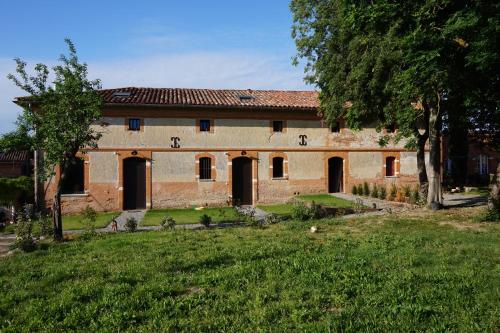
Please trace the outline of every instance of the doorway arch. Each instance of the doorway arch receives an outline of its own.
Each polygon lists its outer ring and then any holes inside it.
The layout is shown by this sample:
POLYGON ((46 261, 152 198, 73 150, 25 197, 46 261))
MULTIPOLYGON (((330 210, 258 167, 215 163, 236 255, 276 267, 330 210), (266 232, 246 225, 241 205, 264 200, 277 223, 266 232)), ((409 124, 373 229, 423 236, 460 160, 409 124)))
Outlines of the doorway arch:
POLYGON ((343 170, 344 164, 344 160, 340 157, 333 157, 328 159, 328 192, 331 193, 344 192, 344 174, 343 170))
POLYGON ((233 159, 232 160, 232 196, 233 204, 240 205, 252 205, 253 201, 253 194, 252 171, 252 159, 245 157, 238 157, 233 159))
POLYGON ((134 157, 123 159, 123 188, 124 192, 123 197, 123 210, 146 209, 146 160, 142 158, 134 157))

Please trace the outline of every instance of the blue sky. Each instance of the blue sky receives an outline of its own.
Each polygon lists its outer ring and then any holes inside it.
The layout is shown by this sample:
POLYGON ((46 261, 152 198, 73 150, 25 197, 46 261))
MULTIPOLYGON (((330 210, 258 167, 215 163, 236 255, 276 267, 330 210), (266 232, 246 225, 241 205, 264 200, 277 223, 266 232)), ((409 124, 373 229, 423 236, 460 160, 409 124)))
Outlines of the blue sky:
POLYGON ((0 8, 0 80, 0 133, 13 129, 18 107, 11 103, 12 98, 22 93, 4 77, 15 70, 13 58, 20 57, 31 65, 40 62, 54 65, 60 53, 65 51, 64 37, 69 37, 75 42, 80 58, 89 64, 90 78, 101 78, 104 87, 136 86, 168 87, 280 89, 312 89, 303 82, 303 68, 291 66, 291 59, 295 53, 295 47, 290 35, 292 21, 289 9, 289 0, 246 1, 238 0, 128 1, 33 0, 29 1, 0 1, 0 8))

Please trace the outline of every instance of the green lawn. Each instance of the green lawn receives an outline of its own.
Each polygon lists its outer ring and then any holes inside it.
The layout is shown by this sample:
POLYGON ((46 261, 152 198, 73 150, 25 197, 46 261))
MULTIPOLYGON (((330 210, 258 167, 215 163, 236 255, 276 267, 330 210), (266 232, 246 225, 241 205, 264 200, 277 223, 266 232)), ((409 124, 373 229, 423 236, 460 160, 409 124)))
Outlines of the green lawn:
POLYGON ((337 198, 328 194, 317 194, 315 195, 302 195, 298 197, 301 200, 305 201, 310 202, 314 201, 317 204, 325 206, 337 207, 340 208, 347 207, 351 207, 355 206, 353 201, 346 200, 339 198, 337 198))
POLYGON ((265 212, 272 213, 277 215, 286 216, 291 216, 292 212, 292 207, 294 207, 290 204, 272 204, 270 205, 258 205, 257 207, 265 211, 265 212))
MULTIPOLYGON (((63 215, 63 230, 72 230, 85 229, 85 224, 81 222, 82 217, 81 213, 76 215, 63 215)), ((97 213, 96 228, 103 228, 107 226, 115 216, 117 216, 120 214, 117 212, 105 212, 103 213, 97 213)))
POLYGON ((328 220, 303 223, 287 222, 261 229, 246 227, 192 231, 150 232, 107 234, 91 241, 75 240, 57 244, 47 244, 44 248, 31 253, 0 259, 0 330, 5 332, 26 331, 64 332, 69 331, 187 332, 212 331, 254 332, 259 331, 299 332, 342 331, 399 332, 416 331, 494 332, 499 330, 500 306, 500 225, 471 223, 463 211, 448 210, 428 220, 426 216, 397 216, 328 220), (308 231, 313 224, 319 226, 319 232, 314 234, 308 231))
MULTIPOLYGON (((354 202, 334 197, 330 195, 326 194, 318 194, 314 195, 302 195, 295 198, 305 202, 310 202, 314 201, 317 205, 318 204, 325 206, 337 207, 341 208, 354 206, 354 202)), ((258 207, 263 210, 267 212, 279 215, 286 216, 290 216, 292 213, 292 204, 273 204, 269 205, 259 205, 258 207)))
POLYGON ((162 219, 165 215, 169 215, 174 218, 177 224, 194 224, 199 223, 200 216, 206 214, 212 217, 212 223, 227 222, 240 222, 241 220, 233 207, 222 207, 220 208, 207 208, 200 210, 196 210, 192 208, 182 209, 155 209, 147 211, 145 216, 141 224, 143 226, 152 226, 159 225, 162 219))

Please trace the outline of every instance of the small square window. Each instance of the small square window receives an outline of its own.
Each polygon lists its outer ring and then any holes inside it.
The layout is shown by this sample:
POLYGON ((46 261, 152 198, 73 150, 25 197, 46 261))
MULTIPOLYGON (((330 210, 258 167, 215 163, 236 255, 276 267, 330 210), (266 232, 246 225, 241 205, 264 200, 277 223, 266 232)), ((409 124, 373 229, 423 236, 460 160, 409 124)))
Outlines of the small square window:
POLYGON ((129 126, 129 130, 132 131, 140 131, 140 127, 141 123, 140 119, 135 118, 131 118, 128 120, 129 126))
POLYGON ((273 132, 283 132, 283 130, 284 126, 283 121, 273 121, 273 132))
POLYGON ((331 132, 334 133, 340 133, 340 123, 339 121, 335 121, 332 125, 331 128, 331 132))
POLYGON ((210 120, 203 119, 205 120, 200 120, 200 126, 199 130, 203 132, 209 132, 210 130, 210 125, 211 127, 210 120))
POLYGON ((385 129, 386 129, 386 133, 395 133, 396 129, 396 128, 395 124, 390 124, 386 126, 385 129))

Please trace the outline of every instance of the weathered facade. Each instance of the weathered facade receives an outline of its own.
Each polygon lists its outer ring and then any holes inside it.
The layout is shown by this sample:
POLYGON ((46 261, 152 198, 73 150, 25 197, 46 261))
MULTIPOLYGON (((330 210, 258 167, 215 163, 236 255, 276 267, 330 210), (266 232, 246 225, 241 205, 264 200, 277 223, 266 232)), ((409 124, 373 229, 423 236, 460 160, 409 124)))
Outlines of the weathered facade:
MULTIPOLYGON (((416 152, 404 150, 404 143, 381 148, 377 142, 383 133, 376 132, 374 125, 357 132, 344 127, 342 121, 331 127, 326 125, 318 114, 318 100, 315 92, 273 91, 125 88, 102 91, 105 103, 102 119, 94 124, 95 128, 103 133, 97 149, 82 152, 82 163, 75 167, 62 199, 64 213, 79 211, 88 204, 101 211, 144 208, 206 206, 219 206, 233 203, 250 204, 283 202, 298 194, 337 192, 349 192, 353 185, 366 181, 370 183, 412 183, 417 181, 416 152)), ((54 188, 52 179, 46 185, 46 199, 50 202, 54 188)))

